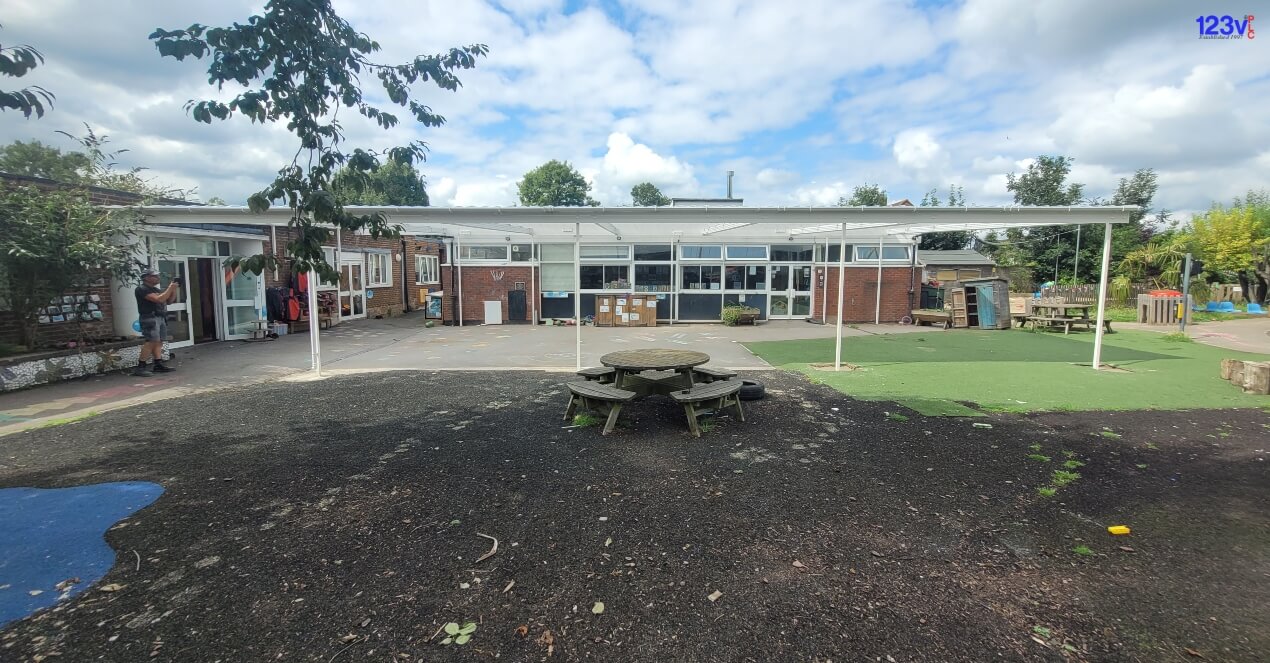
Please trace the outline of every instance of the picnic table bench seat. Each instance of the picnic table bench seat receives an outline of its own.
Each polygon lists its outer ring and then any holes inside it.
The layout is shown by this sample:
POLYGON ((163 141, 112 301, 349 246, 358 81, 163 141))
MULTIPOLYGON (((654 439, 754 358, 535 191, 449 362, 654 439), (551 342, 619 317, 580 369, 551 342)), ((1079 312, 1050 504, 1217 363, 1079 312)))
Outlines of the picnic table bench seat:
POLYGON ((741 422, 745 420, 739 397, 741 381, 721 380, 695 386, 690 389, 675 391, 670 394, 675 401, 683 406, 690 430, 695 437, 701 437, 701 432, 697 420, 696 407, 701 406, 718 410, 733 406, 741 422))
POLYGON ((581 369, 576 372, 577 375, 583 377, 589 381, 597 381, 601 383, 609 384, 614 382, 616 372, 614 368, 601 366, 581 369))
POLYGON ((934 324, 942 326, 946 329, 952 328, 952 318, 950 312, 928 309, 917 309, 911 311, 910 315, 914 323, 919 326, 934 324))
MULTIPOLYGON (((1034 315, 1027 318, 1032 324, 1033 332, 1042 324, 1046 326, 1055 328, 1062 327, 1065 335, 1069 333, 1072 327, 1076 325, 1082 325, 1092 330, 1097 320, 1090 318, 1077 318, 1042 316, 1034 315)), ((1105 319, 1103 323, 1106 333, 1112 333, 1111 326, 1111 321, 1105 319)))
POLYGON ((716 368, 704 365, 693 368, 694 377, 699 378, 706 383, 710 383, 716 381, 726 381, 737 376, 737 372, 722 368, 716 368))
POLYGON ((607 418, 602 434, 607 436, 614 428, 623 404, 630 402, 637 396, 636 392, 621 389, 594 381, 566 383, 571 395, 564 418, 567 422, 572 419, 579 406, 606 414, 607 418))

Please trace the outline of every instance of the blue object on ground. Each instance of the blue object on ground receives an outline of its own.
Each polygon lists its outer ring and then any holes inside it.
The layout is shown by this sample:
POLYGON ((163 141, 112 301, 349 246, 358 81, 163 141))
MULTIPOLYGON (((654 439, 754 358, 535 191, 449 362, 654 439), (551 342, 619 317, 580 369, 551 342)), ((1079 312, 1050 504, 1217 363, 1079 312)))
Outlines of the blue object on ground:
POLYGON ((1218 303, 1211 301, 1207 303, 1205 310, 1208 312, 1219 312, 1218 303))
POLYGON ((1219 303, 1218 307, 1218 311, 1223 312, 1236 312, 1235 306, 1232 301, 1224 301, 1219 303))
POLYGON ((1266 314, 1266 311, 1262 308, 1260 304, 1250 302, 1247 306, 1247 313, 1250 314, 1258 314, 1256 315, 1266 314))
POLYGON ((116 553, 104 540, 104 533, 121 520, 154 502, 164 490, 160 485, 148 482, 115 482, 59 489, 17 488, 0 489, 0 580, 0 627, 85 591, 114 565, 116 553), (75 577, 77 582, 58 590, 57 585, 75 577))

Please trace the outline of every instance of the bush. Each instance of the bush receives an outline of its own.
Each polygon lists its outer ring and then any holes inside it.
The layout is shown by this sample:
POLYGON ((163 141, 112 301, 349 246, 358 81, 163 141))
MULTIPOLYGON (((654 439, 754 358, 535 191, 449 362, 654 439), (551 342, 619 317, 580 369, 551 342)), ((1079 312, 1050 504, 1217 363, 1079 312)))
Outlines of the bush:
POLYGON ((727 304, 723 307, 721 319, 724 325, 729 326, 737 326, 743 314, 752 314, 756 315, 759 313, 758 309, 737 304, 727 304))

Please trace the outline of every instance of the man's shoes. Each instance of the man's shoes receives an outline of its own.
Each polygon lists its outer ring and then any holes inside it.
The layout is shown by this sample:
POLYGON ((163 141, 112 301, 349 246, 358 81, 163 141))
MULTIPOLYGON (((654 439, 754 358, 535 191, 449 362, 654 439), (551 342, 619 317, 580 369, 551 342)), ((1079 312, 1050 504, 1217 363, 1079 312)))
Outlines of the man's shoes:
POLYGON ((132 374, 133 376, 144 377, 150 377, 154 374, 146 364, 140 364, 133 370, 132 374))
POLYGON ((161 363, 155 362, 152 371, 155 373, 167 373, 174 372, 176 369, 165 365, 161 363))

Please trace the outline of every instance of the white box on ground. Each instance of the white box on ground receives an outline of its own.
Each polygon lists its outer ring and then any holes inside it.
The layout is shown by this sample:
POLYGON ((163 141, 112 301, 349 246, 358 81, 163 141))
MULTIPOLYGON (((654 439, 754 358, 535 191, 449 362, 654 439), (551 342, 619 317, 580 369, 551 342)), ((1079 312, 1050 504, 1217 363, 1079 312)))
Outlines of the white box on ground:
POLYGON ((501 300, 489 300, 484 302, 484 324, 499 325, 503 324, 502 315, 502 304, 501 300))

